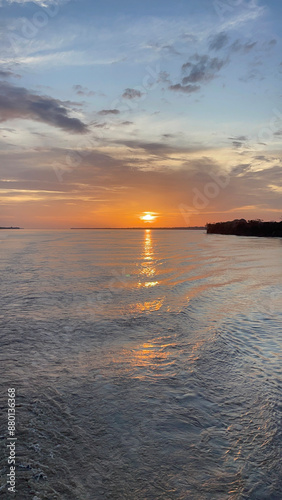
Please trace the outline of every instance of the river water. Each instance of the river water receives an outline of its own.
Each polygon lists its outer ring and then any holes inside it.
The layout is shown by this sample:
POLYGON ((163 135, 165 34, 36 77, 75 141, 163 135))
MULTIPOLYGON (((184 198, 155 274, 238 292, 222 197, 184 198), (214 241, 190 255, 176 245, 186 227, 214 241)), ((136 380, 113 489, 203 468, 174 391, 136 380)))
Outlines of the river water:
POLYGON ((11 498, 6 489, 7 459, 7 388, 16 388, 16 500, 94 500, 98 499, 137 500, 177 499, 198 500, 280 499, 282 495, 281 472, 281 344, 282 318, 282 240, 276 239, 207 235, 204 231, 148 230, 1 231, 1 297, 0 301, 1 341, 1 498, 11 498))

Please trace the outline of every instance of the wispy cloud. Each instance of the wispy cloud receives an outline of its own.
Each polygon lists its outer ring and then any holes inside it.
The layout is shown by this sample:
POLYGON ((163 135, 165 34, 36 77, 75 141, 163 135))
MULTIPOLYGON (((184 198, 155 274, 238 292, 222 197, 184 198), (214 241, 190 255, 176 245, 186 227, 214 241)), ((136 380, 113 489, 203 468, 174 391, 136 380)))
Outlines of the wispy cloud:
POLYGON ((96 93, 93 91, 89 90, 89 89, 78 84, 73 86, 73 89, 77 95, 82 96, 90 97, 95 95, 96 93))
POLYGON ((41 7, 47 7, 50 5, 56 5, 66 3, 67 3, 71 0, 1 0, 0 2, 0 6, 4 5, 5 4, 14 4, 12 3, 20 4, 33 3, 41 7))
POLYGON ((221 31, 226 32, 243 28, 245 24, 256 20, 260 18, 265 14, 267 7, 263 5, 259 5, 259 0, 252 0, 249 4, 245 5, 245 2, 240 2, 237 9, 231 10, 234 14, 229 16, 227 20, 221 23, 221 31), (240 7, 240 3, 242 4, 240 7))

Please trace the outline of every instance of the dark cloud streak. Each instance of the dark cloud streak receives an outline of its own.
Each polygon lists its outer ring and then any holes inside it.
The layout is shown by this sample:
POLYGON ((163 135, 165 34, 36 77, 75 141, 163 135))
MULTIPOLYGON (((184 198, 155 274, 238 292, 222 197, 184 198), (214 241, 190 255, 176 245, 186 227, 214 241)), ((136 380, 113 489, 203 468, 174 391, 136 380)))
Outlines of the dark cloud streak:
POLYGON ((189 74, 182 79, 182 84, 185 85, 189 83, 193 84, 203 82, 208 82, 215 78, 216 74, 228 62, 217 58, 211 58, 207 55, 200 56, 196 55, 192 58, 196 60, 196 63, 189 62, 185 64, 183 64, 182 69, 185 74, 189 68, 189 74))
POLYGON ((69 116, 70 110, 66 107, 66 103, 48 96, 41 96, 31 92, 23 87, 17 87, 4 82, 0 82, 0 122, 4 122, 13 119, 29 119, 42 122, 49 125, 62 129, 69 132, 81 134, 88 132, 88 128, 82 121, 77 118, 73 118, 69 116))
POLYGON ((228 59, 224 60, 220 59, 216 57, 212 58, 207 55, 200 55, 196 54, 190 58, 190 60, 182 65, 182 74, 186 75, 183 77, 181 83, 177 83, 168 87, 172 91, 181 92, 189 94, 200 90, 200 84, 205 84, 214 79, 223 66, 228 63, 228 59))
POLYGON ((13 71, 6 69, 0 69, 0 78, 4 79, 7 78, 13 77, 14 78, 20 78, 22 77, 18 74, 13 72, 13 71))
POLYGON ((123 98, 126 99, 131 99, 140 98, 145 94, 136 89, 131 88, 127 88, 122 95, 123 98))
POLYGON ((211 42, 210 40, 209 49, 211 50, 218 51, 227 45, 229 39, 228 35, 224 32, 222 32, 210 38, 211 42))
POLYGON ((201 87, 196 85, 182 85, 178 83, 179 84, 171 85, 169 86, 169 90, 177 92, 181 92, 185 93, 190 94, 199 90, 200 90, 201 87))
POLYGON ((101 116, 112 115, 116 115, 120 114, 120 111, 117 109, 104 109, 102 110, 97 114, 101 116))
POLYGON ((251 51, 257 44, 257 42, 248 42, 243 44, 237 39, 231 46, 230 48, 231 52, 240 52, 247 53, 251 51))

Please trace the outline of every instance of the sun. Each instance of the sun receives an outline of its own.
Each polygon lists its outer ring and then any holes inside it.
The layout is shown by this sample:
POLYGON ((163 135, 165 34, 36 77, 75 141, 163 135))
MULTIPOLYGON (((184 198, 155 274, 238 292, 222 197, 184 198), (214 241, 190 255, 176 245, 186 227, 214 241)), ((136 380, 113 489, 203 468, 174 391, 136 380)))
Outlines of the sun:
POLYGON ((157 216, 153 214, 155 213, 149 212, 144 212, 143 215, 140 216, 140 219, 145 222, 153 222, 155 221, 157 217, 157 216))

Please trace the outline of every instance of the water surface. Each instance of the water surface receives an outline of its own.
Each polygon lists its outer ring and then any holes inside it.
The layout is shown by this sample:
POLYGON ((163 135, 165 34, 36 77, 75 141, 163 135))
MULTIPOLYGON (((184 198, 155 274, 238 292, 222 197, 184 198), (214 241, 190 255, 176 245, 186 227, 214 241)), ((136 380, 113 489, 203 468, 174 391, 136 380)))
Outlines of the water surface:
MULTIPOLYGON (((18 500, 26 498, 80 500, 110 499, 151 500, 164 499, 202 500, 280 499, 282 495, 280 462, 281 427, 282 242, 278 239, 207 235, 202 231, 100 230, 91 231, 1 231, 1 407, 5 409, 7 386, 17 389, 17 474, 18 500)), ((5 413, 3 413, 1 462, 3 495, 7 470, 5 413)))

